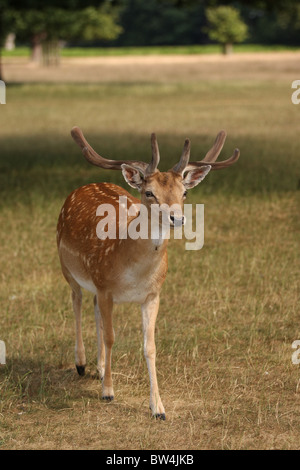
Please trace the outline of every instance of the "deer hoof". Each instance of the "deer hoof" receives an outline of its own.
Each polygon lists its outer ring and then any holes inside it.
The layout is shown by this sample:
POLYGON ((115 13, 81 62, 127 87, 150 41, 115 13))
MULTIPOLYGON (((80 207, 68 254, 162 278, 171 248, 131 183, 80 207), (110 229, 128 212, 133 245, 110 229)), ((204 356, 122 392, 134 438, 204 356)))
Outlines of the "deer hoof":
POLYGON ((158 413, 152 416, 156 419, 159 419, 164 421, 166 420, 166 416, 165 413, 158 413))
POLYGON ((85 374, 85 364, 84 366, 80 366, 76 365, 76 367, 77 371, 80 376, 84 376, 85 374))
POLYGON ((102 400, 109 402, 110 402, 114 400, 114 396, 102 396, 102 400))

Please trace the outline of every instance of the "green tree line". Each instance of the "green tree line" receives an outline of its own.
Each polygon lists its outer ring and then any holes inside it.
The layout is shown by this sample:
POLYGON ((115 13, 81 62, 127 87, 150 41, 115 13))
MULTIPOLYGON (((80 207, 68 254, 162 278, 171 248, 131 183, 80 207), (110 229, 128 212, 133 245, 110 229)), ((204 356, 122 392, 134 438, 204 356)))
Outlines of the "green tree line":
POLYGON ((238 1, 212 0, 116 0, 112 3, 120 10, 120 22, 123 32, 112 43, 118 46, 151 45, 170 45, 203 44, 213 41, 208 32, 208 11, 224 5, 229 5, 239 11, 241 19, 247 26, 248 33, 245 39, 248 43, 300 45, 300 3, 296 0, 265 0, 251 1, 244 0, 238 1))
POLYGON ((300 45, 300 2, 293 0, 260 0, 254 1, 242 0, 235 2, 211 0, 45 0, 0 0, 0 50, 8 33, 14 32, 18 43, 30 45, 33 60, 42 60, 46 63, 58 62, 61 40, 71 45, 133 46, 205 44, 214 41, 224 45, 244 41, 263 44, 281 44, 300 45))

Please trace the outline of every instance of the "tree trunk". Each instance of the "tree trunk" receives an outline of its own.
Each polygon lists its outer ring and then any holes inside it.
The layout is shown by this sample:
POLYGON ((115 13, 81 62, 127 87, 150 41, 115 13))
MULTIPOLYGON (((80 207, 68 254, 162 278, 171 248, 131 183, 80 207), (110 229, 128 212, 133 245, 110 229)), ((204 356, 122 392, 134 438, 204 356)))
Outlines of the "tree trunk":
POLYGON ((225 55, 229 55, 233 53, 233 44, 231 43, 227 43, 223 44, 223 54, 225 55))
POLYGON ((4 42, 5 37, 3 25, 3 6, 1 6, 0 9, 0 80, 5 80, 3 79, 2 62, 2 49, 4 42))
POLYGON ((31 40, 31 61, 35 63, 40 64, 42 63, 42 55, 43 57, 42 50, 42 44, 44 37, 45 39, 45 34, 43 33, 38 33, 33 36, 31 40))
POLYGON ((42 50, 43 54, 43 65, 48 66, 58 66, 60 62, 60 54, 59 47, 60 49, 59 41, 57 40, 50 40, 48 41, 44 41, 42 50))
POLYGON ((0 45, 0 80, 3 80, 4 82, 2 67, 2 49, 0 45))

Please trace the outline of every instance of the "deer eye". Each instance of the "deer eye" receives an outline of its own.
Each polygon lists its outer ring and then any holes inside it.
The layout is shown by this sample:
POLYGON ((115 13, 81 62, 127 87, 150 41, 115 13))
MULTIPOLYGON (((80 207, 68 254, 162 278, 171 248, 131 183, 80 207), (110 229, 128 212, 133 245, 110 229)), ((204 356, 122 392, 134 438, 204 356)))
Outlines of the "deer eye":
POLYGON ((187 194, 187 192, 186 190, 183 194, 183 198, 186 198, 187 194))
POLYGON ((154 197, 154 194, 150 191, 146 191, 145 193, 146 197, 154 197))

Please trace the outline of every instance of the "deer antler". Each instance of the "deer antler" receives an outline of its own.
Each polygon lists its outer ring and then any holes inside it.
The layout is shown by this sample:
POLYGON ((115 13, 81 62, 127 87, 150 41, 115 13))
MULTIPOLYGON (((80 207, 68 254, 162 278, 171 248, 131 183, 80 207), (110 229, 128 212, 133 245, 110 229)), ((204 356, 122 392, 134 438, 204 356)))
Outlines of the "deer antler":
POLYGON ((173 172, 177 173, 182 174, 188 164, 190 156, 190 140, 186 138, 182 154, 180 160, 172 169, 173 172))
POLYGON ((90 145, 86 140, 80 128, 76 126, 71 129, 71 134, 74 140, 79 146, 82 150, 85 157, 91 164, 107 169, 122 170, 121 164, 130 164, 134 166, 139 170, 146 176, 148 176, 156 172, 160 157, 159 152, 157 140, 155 134, 151 135, 152 154, 152 158, 149 164, 145 162, 132 160, 113 160, 107 159, 99 155, 90 145))
POLYGON ((233 155, 228 159, 220 162, 216 162, 225 142, 227 133, 223 130, 218 133, 215 142, 213 146, 207 153, 203 160, 194 162, 189 162, 190 147, 190 143, 188 139, 186 139, 184 149, 180 161, 170 170, 176 173, 183 173, 183 171, 187 171, 203 166, 210 165, 212 170, 222 169, 230 166, 237 161, 240 155, 239 149, 235 149, 233 155))

